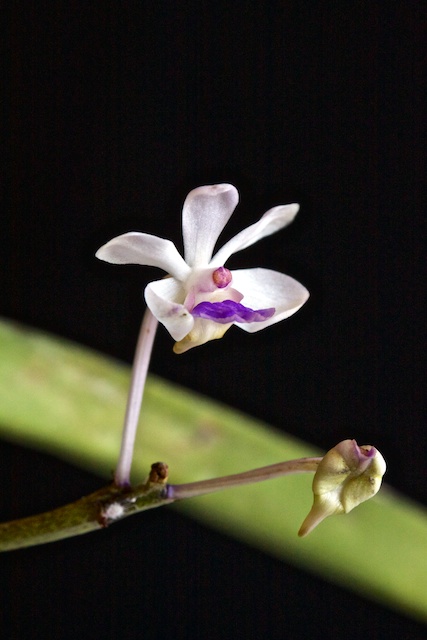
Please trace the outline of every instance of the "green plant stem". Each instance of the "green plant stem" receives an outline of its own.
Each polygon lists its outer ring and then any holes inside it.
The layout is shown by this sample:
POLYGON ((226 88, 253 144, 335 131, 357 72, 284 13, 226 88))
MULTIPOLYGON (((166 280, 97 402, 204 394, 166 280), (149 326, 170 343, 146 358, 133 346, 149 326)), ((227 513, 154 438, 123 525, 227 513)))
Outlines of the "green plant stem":
POLYGON ((0 524, 0 551, 9 551, 32 546, 39 545, 87 533, 104 528, 115 522, 135 513, 173 502, 165 494, 165 484, 161 482, 147 483, 128 489, 112 484, 74 502, 48 512, 0 524))
POLYGON ((228 476, 180 485, 167 485, 167 465, 160 463, 153 463, 147 482, 132 488, 119 487, 116 483, 105 487, 72 503, 48 512, 0 524, 0 551, 9 551, 31 546, 39 545, 84 534, 104 528, 124 518, 142 511, 172 503, 174 501, 220 491, 227 488, 259 482, 296 473, 312 472, 316 470, 321 458, 304 458, 306 459, 288 461, 228 476))

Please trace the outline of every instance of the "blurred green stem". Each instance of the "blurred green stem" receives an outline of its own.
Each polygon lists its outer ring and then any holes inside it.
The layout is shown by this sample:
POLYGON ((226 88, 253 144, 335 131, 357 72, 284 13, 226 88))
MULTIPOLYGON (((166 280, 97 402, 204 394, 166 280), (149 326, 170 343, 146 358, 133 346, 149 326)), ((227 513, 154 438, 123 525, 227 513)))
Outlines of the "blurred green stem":
MULTIPOLYGON (((307 538, 298 538, 297 531, 312 505, 311 480, 308 474, 298 474, 267 483, 258 483, 179 502, 179 508, 200 521, 280 558, 421 620, 427 621, 427 511, 386 486, 376 496, 347 515, 328 518, 307 538)), ((129 368, 78 346, 5 322, 0 322, 0 428, 2 436, 16 443, 41 449, 109 478, 116 461, 129 381, 129 368)), ((145 390, 142 426, 135 443, 134 469, 136 485, 152 460, 167 460, 172 464, 172 484, 232 474, 237 469, 265 466, 276 460, 288 460, 320 455, 314 447, 238 412, 153 376, 148 376, 145 390)), ((351 425, 343 425, 343 436, 351 437, 351 425)))

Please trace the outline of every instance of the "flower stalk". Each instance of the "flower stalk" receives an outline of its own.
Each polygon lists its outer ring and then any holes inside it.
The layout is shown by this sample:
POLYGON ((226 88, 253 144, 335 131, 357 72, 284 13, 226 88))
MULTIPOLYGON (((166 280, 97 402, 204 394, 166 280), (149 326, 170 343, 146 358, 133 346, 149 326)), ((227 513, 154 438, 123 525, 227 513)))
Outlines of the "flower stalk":
POLYGON ((167 496, 173 500, 177 500, 199 496, 238 486, 242 486, 297 473, 315 472, 322 458, 320 456, 287 461, 240 473, 196 482, 177 485, 169 485, 167 489, 167 496))
POLYGON ((131 380, 123 428, 121 446, 119 457, 114 477, 116 485, 120 487, 130 487, 130 475, 135 441, 143 396, 154 340, 158 323, 157 319, 153 315, 149 308, 147 308, 144 315, 137 343, 131 376, 131 380))

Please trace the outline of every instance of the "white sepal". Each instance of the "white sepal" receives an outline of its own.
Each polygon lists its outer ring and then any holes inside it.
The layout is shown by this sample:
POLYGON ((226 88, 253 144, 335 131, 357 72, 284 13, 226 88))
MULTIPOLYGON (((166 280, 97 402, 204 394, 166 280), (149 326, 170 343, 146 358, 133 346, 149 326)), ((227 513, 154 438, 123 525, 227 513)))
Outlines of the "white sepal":
POLYGON ((184 203, 182 217, 182 223, 185 261, 191 267, 203 266, 209 263, 216 243, 220 234, 227 223, 238 203, 239 197, 236 188, 229 184, 219 184, 195 188, 189 193, 184 203))

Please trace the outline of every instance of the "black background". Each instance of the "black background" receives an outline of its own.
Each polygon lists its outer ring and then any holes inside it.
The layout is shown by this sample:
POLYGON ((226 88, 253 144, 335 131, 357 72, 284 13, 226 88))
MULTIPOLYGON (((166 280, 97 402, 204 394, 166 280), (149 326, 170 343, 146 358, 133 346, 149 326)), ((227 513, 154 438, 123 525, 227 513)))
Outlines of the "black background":
MULTIPOLYGON (((387 482, 426 505, 426 437, 423 419, 425 291, 424 247, 425 233, 425 104, 423 90, 425 19, 423 2, 141 2, 71 2, 11 4, 2 58, 7 72, 2 173, 7 198, 2 209, 1 314, 69 338, 130 362, 143 308, 141 288, 161 272, 143 267, 115 267, 95 260, 94 251, 111 237, 129 230, 140 230, 171 238, 180 248, 180 209, 188 190, 203 184, 230 182, 240 190, 241 202, 224 235, 226 239, 276 204, 298 201, 302 208, 293 226, 230 259, 228 267, 264 266, 287 272, 305 284, 312 294, 309 303, 292 318, 252 337, 233 327, 224 338, 179 356, 172 354, 172 340, 161 328, 155 346, 152 371, 228 403, 326 449, 347 437, 377 445, 388 461, 387 482)), ((422 638, 422 626, 202 527, 168 508, 122 523, 103 533, 1 556, 3 580, 1 612, 5 637, 22 638, 296 638, 422 638)), ((41 454, 4 443, 1 448, 2 519, 22 516, 56 506, 98 488, 100 479, 41 454)))

